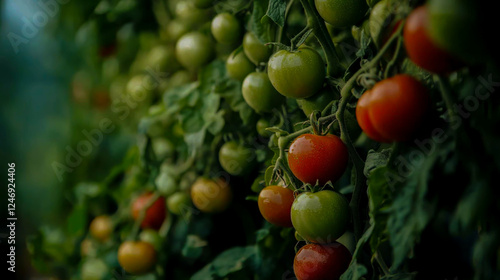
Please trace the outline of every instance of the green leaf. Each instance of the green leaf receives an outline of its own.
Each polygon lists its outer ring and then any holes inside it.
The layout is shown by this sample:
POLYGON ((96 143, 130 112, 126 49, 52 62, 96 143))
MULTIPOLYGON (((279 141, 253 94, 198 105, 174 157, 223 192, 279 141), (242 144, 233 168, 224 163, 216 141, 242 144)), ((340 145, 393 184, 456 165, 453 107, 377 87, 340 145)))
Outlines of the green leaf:
POLYGON ((270 27, 269 21, 262 20, 266 14, 268 5, 269 5, 269 0, 254 0, 253 9, 250 19, 250 30, 256 35, 258 39, 264 43, 270 42, 269 26, 270 27))
POLYGON ((214 276, 221 277, 225 277, 231 274, 239 271, 245 268, 247 262, 257 254, 256 246, 249 246, 247 247, 235 247, 227 250, 218 255, 213 261, 213 262, 209 264, 192 276, 191 280, 199 280, 214 279, 214 276))
POLYGON ((278 25, 283 28, 285 21, 285 17, 286 9, 287 5, 286 0, 269 0, 269 5, 267 10, 266 15, 278 25))
POLYGON ((358 261, 353 261, 348 268, 341 277, 340 279, 343 280, 356 280, 360 279, 365 275, 367 274, 367 269, 364 265, 357 262, 358 261))
POLYGON ((182 255, 187 258, 194 259, 196 259, 200 257, 203 251, 203 248, 207 246, 207 242, 196 235, 191 234, 186 237, 186 242, 182 250, 182 255))
POLYGON ((84 204, 80 204, 76 206, 75 206, 70 214, 67 219, 67 230, 68 234, 73 236, 77 235, 81 235, 84 233, 87 223, 87 209, 84 204))
POLYGON ((377 151, 371 150, 369 151, 365 162, 364 172, 363 172, 366 177, 370 177, 370 172, 377 168, 377 167, 384 166, 386 165, 392 151, 392 149, 385 149, 380 152, 375 152, 377 151))

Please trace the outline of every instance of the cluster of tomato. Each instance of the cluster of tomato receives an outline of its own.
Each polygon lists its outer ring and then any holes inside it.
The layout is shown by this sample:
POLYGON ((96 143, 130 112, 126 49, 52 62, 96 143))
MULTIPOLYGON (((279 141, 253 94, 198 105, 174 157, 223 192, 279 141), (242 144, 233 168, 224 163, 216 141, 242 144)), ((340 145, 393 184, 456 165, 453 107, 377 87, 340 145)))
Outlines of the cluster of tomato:
MULTIPOLYGON (((295 254, 294 271, 297 279, 338 279, 348 267, 351 260, 353 235, 348 229, 351 221, 349 202, 342 194, 327 187, 328 182, 335 183, 345 172, 349 159, 348 148, 341 138, 330 133, 320 134, 303 134, 296 138, 289 147, 287 157, 288 166, 295 177, 305 184, 323 187, 321 191, 313 192, 292 189, 288 186, 276 185, 267 186, 259 193, 258 206, 261 214, 269 223, 282 227, 294 227, 297 240, 308 242, 295 254)), ((242 48, 235 48, 226 60, 226 71, 231 78, 241 81, 243 98, 253 110, 259 113, 271 112, 285 102, 286 98, 294 98, 307 116, 321 109, 310 104, 324 103, 310 101, 319 98, 329 103, 333 99, 331 90, 323 89, 326 73, 325 64, 320 54, 312 48, 302 46, 293 50, 282 50, 272 53, 272 47, 262 43, 253 32, 244 33, 240 20, 230 13, 220 13, 212 19, 210 27, 213 38, 219 43, 234 47, 242 44, 242 48), (267 71, 255 71, 263 65, 267 65, 267 71)), ((171 194, 167 198, 150 193, 145 193, 133 202, 131 212, 133 218, 141 221, 140 241, 124 241, 118 249, 118 261, 125 271, 134 274, 142 274, 151 271, 156 261, 157 247, 159 237, 157 233, 169 213, 181 215, 183 210, 192 204, 202 212, 213 213, 220 212, 228 208, 232 195, 231 188, 225 181, 218 179, 198 178, 190 187, 190 192, 178 192, 171 194)), ((358 123, 366 135, 378 142, 406 141, 411 139, 428 111, 429 99, 425 85, 407 74, 399 74, 378 82, 370 89, 366 90, 357 103, 356 116, 358 123)), ((437 74, 447 74, 459 68, 461 63, 437 45, 429 35, 427 6, 422 6, 412 11, 404 24, 404 41, 408 57, 416 64, 424 69, 437 74)), ((168 32, 175 41, 175 59, 186 69, 193 72, 213 60, 216 50, 211 37, 199 31, 176 30, 175 23, 168 32)), ((316 8, 325 21, 335 27, 348 27, 360 21, 369 9, 364 0, 357 0, 345 5, 333 0, 315 0, 316 8)), ((233 176, 243 175, 252 168, 253 162, 248 160, 252 155, 252 150, 232 141, 224 144, 219 151, 219 161, 223 169, 233 176)), ((99 216, 93 220, 90 226, 90 233, 97 240, 106 241, 113 232, 111 217, 99 216)), ((194 1, 196 11, 203 14, 203 9, 211 6, 211 1, 194 1)), ((265 129, 268 124, 264 119, 256 123, 260 135, 269 135, 265 129)), ((188 71, 174 73, 178 76, 181 84, 191 80, 188 71)), ((196 15, 189 5, 185 4, 187 10, 196 15)), ((378 10, 374 6, 372 13, 378 10)))

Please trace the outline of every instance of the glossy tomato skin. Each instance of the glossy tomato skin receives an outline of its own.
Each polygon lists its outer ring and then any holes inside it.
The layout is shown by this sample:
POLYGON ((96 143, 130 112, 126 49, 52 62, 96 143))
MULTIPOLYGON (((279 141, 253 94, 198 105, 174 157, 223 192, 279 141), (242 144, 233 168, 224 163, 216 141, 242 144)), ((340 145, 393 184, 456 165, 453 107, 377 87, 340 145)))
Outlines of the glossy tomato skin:
POLYGON ((214 17, 211 23, 211 30, 214 37, 219 43, 228 44, 232 44, 236 43, 240 40, 241 36, 241 26, 239 22, 234 15, 227 13, 221 13, 214 17))
POLYGON ((257 65, 263 62, 267 62, 272 52, 271 47, 265 45, 258 39, 254 33, 247 32, 243 39, 243 49, 246 55, 253 63, 257 65))
POLYGON ((226 62, 226 68, 228 76, 236 80, 243 81, 246 77, 246 76, 255 71, 255 66, 247 57, 243 51, 238 52, 234 51, 234 52, 230 54, 226 62))
POLYGON ((219 151, 219 161, 221 165, 225 171, 232 175, 237 176, 248 174, 251 170, 254 164, 255 155, 252 150, 241 145, 234 141, 231 141, 224 144, 219 151))
MULTIPOLYGON (((165 202, 165 198, 159 197, 146 211, 145 216, 141 224, 141 228, 150 228, 158 230, 161 226, 167 215, 165 202)), ((137 198, 132 205, 132 215, 134 219, 138 219, 141 211, 147 204, 150 199, 153 195, 153 193, 145 193, 137 198)))
POLYGON ((337 280, 347 269, 352 258, 352 256, 348 249, 340 243, 334 242, 334 243, 322 245, 316 244, 309 244, 302 247, 297 253, 294 260, 294 273, 298 280, 337 280))
POLYGON ((232 198, 232 192, 230 187, 224 180, 220 179, 214 180, 206 178, 201 177, 196 180, 191 188, 191 198, 193 203, 200 211, 208 213, 216 213, 224 211, 228 207, 231 202, 232 198))
POLYGON ((272 224, 282 227, 292 227, 291 216, 291 207, 293 203, 294 199, 293 191, 285 187, 281 186, 268 186, 263 189, 260 193, 258 199, 258 206, 260 211, 262 215, 266 220, 272 224))
POLYGON ((184 35, 177 41, 175 51, 177 60, 181 63, 181 65, 189 69, 197 69, 206 64, 213 58, 214 54, 214 45, 211 39, 207 36, 199 32, 191 32, 184 35))
POLYGON ((427 89, 416 79, 406 74, 402 74, 380 81, 371 89, 366 91, 358 101, 356 109, 356 117, 361 128, 372 139, 379 142, 405 141, 410 140, 422 121, 426 113, 429 102, 429 97, 427 93, 427 89))
POLYGON ((292 205, 291 214, 291 218, 293 226, 301 237, 313 243, 325 244, 333 242, 343 235, 350 220, 350 213, 348 201, 339 193, 329 190, 325 190, 314 193, 308 192, 303 193, 296 197, 292 205))
POLYGON ((151 271, 156 261, 156 252, 153 246, 149 243, 142 241, 124 241, 120 246, 118 250, 118 260, 122 268, 127 272, 132 274, 137 275, 145 274, 151 271))
POLYGON ((253 72, 248 75, 243 82, 242 88, 242 92, 244 99, 249 106, 259 113, 264 112, 271 112, 274 108, 279 108, 281 104, 285 101, 284 97, 278 93, 269 80, 267 73, 257 72, 253 72))
POLYGON ((90 225, 89 231, 92 236, 102 242, 108 240, 112 233, 113 229, 112 222, 110 217, 106 215, 102 215, 94 218, 90 225))
POLYGON ((420 6, 411 12, 407 19, 404 29, 404 42, 407 53, 409 57, 415 64, 428 71, 439 74, 446 74, 460 68, 460 63, 452 56, 434 43, 430 37, 428 32, 429 24, 428 6, 420 6))
POLYGON ((324 63, 320 55, 313 49, 305 47, 301 47, 296 51, 292 52, 285 50, 281 50, 272 55, 268 63, 268 69, 269 79, 278 92, 287 97, 296 98, 307 98, 318 92, 322 87, 326 73, 324 63))
POLYGON ((315 5, 320 15, 324 20, 330 24, 335 27, 348 27, 356 23, 363 18, 368 8, 365 0, 315 0, 315 5))
POLYGON ((329 180, 333 183, 341 177, 347 167, 348 159, 348 153, 347 148, 340 138, 331 134, 324 136, 309 134, 303 134, 295 139, 290 146, 288 154, 288 160, 289 166, 293 174, 301 181, 313 185, 318 181, 320 185, 325 185, 329 180))

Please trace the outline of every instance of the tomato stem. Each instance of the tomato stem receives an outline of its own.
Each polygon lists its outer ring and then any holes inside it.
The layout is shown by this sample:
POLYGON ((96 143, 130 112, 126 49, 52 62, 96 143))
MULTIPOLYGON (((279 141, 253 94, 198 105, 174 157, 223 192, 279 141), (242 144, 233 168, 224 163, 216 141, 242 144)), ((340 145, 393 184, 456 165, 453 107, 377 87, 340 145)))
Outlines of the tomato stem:
POLYGON ((331 39, 324 21, 321 17, 316 9, 314 4, 312 0, 300 0, 305 12, 307 19, 307 26, 310 26, 323 49, 325 53, 327 62, 327 74, 330 76, 337 76, 342 74, 343 70, 339 61, 335 48, 333 41, 331 39))
POLYGON ((452 97, 451 90, 452 92, 451 87, 447 79, 444 77, 440 75, 435 75, 435 80, 438 82, 442 98, 445 103, 449 120, 455 120, 457 115, 457 113, 454 106, 455 103, 452 97))

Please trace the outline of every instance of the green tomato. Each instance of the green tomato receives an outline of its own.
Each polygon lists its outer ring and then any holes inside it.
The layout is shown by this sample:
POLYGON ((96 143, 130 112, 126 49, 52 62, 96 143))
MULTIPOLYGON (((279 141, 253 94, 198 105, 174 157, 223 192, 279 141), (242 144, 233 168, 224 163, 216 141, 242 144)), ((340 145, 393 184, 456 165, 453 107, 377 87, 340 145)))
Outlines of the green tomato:
POLYGON ((238 52, 234 51, 234 52, 230 54, 226 62, 226 69, 229 77, 241 81, 243 81, 247 75, 255 71, 255 65, 248 59, 243 51, 238 52))
POLYGON ((178 191, 178 185, 176 181, 172 175, 167 172, 161 172, 158 176, 155 181, 159 194, 166 197, 178 191))
POLYGON ((179 1, 176 5, 175 9, 175 13, 178 19, 185 23, 191 30, 200 25, 206 22, 210 19, 210 10, 199 9, 192 3, 189 1, 179 1))
POLYGON ((356 23, 363 18, 368 8, 366 0, 315 0, 315 5, 320 15, 325 21, 329 23, 335 27, 347 27, 356 23))
POLYGON ((219 161, 224 170, 230 174, 236 176, 248 174, 251 170, 254 164, 255 156, 253 150, 238 144, 234 141, 231 141, 224 144, 219 151, 219 161))
POLYGON ((267 62, 272 52, 271 46, 267 46, 258 39, 254 33, 247 32, 243 39, 243 48, 246 55, 253 63, 257 65, 263 62, 267 62))
POLYGON ((317 111, 321 111, 332 101, 339 98, 339 94, 336 90, 335 92, 328 88, 324 88, 319 92, 311 97, 304 99, 296 99, 298 105, 302 110, 306 116, 306 118, 310 116, 312 112, 317 111))
POLYGON ((198 175, 196 172, 192 171, 188 171, 183 175, 179 184, 181 192, 182 191, 189 191, 192 185, 198 177, 198 175))
POLYGON ((213 35, 217 42, 225 44, 233 44, 239 41, 241 37, 241 26, 239 22, 234 15, 227 13, 221 13, 214 17, 211 23, 211 30, 213 35))
POLYGON ((165 138, 161 137, 157 138, 153 138, 152 141, 151 139, 152 143, 153 150, 158 160, 162 160, 166 158, 166 157, 170 157, 174 154, 175 150, 175 148, 171 141, 165 138))
POLYGON ((150 99, 153 95, 156 88, 157 88, 158 84, 151 76, 147 75, 138 75, 131 78, 128 82, 126 86, 126 91, 128 95, 133 101, 138 102, 143 102, 150 99))
POLYGON ((143 229, 139 235, 139 240, 146 242, 152 245, 157 250, 159 250, 161 247, 162 243, 162 239, 156 230, 152 229, 143 229))
POLYGON ((329 190, 324 190, 316 193, 306 192, 301 194, 297 197, 292 205, 291 215, 292 223, 298 234, 308 241, 321 244, 330 243, 338 239, 345 232, 350 219, 349 205, 346 199, 339 193, 329 190))
POLYGON ((267 74, 265 73, 253 72, 247 76, 243 82, 242 88, 242 92, 244 99, 249 106, 258 112, 270 112, 284 103, 285 99, 283 96, 278 93, 271 83, 267 74))
POLYGON ((266 130, 266 128, 270 127, 270 124, 268 120, 263 118, 262 118, 258 120, 256 124, 256 129, 259 135, 263 136, 264 137, 270 137, 272 134, 272 132, 266 130))
POLYGON ((163 33, 165 37, 165 39, 171 42, 175 42, 183 35, 189 32, 189 27, 183 22, 179 20, 175 19, 170 21, 169 21, 163 33))
POLYGON ((191 199, 190 195, 184 192, 176 192, 167 198, 167 207, 171 213, 178 215, 182 215, 188 212, 191 207, 191 199))
POLYGON ((214 54, 214 46, 212 40, 207 36, 199 32, 191 32, 182 36, 178 41, 176 45, 176 56, 178 61, 185 67, 189 69, 197 69, 206 64, 213 58, 214 54))
POLYGON ((484 59, 483 55, 487 54, 484 42, 481 37, 483 27, 480 26, 480 20, 478 16, 480 14, 478 5, 476 1, 464 0, 433 0, 428 1, 429 17, 429 32, 432 40, 439 46, 447 51, 468 62, 476 62, 484 59))
POLYGON ((180 70, 176 72, 169 78, 168 84, 169 88, 172 88, 184 85, 193 81, 193 77, 192 76, 188 71, 184 70, 180 70))
POLYGON ((166 72, 170 73, 175 71, 181 67, 175 56, 175 51, 173 46, 164 46, 160 45, 155 47, 149 52, 147 57, 145 66, 149 68, 154 69, 154 71, 166 72))
POLYGON ((313 49, 305 47, 301 47, 296 51, 292 52, 285 50, 281 50, 272 55, 268 63, 268 72, 271 83, 278 92, 287 97, 296 98, 306 98, 312 96, 322 88, 326 73, 325 70, 325 65, 320 55, 313 49))
POLYGON ((81 273, 82 280, 100 280, 107 276, 110 272, 106 264, 102 260, 98 259, 89 259, 82 264, 81 273))

